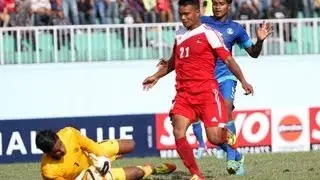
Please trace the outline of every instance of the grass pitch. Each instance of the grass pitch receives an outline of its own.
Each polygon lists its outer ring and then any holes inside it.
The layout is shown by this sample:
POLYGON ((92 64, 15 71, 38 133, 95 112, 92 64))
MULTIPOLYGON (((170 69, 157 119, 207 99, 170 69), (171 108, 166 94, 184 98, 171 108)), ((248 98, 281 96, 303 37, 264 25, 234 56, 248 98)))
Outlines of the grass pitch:
MULTIPOLYGON (((245 179, 268 180, 274 179, 281 180, 301 180, 320 179, 320 152, 302 152, 300 153, 288 153, 264 154, 246 155, 246 159, 247 175, 240 177, 232 176, 228 175, 225 169, 225 160, 218 160, 213 157, 206 157, 201 160, 198 160, 198 164, 205 175, 207 180, 216 179, 245 179)), ((34 180, 41 179, 39 169, 39 163, 23 163, 19 164, 4 164, 0 165, 0 180, 34 180)), ((150 179, 155 180, 186 180, 190 178, 180 159, 168 159, 170 160, 155 158, 124 158, 113 163, 113 167, 140 165, 151 163, 155 164, 168 161, 176 163, 178 167, 177 171, 172 174, 164 176, 155 176, 150 179)))

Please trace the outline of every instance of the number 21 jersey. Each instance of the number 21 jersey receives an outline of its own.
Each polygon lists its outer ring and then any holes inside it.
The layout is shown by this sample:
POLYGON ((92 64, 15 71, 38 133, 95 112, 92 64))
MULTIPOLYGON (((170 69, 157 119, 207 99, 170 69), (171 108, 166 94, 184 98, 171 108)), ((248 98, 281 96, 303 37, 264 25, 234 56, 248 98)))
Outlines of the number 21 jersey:
POLYGON ((176 32, 174 50, 175 65, 176 77, 176 88, 177 92, 184 91, 193 94, 193 93, 210 92, 214 89, 218 89, 218 84, 216 79, 214 79, 213 75, 217 58, 224 60, 231 55, 225 46, 222 39, 215 30, 203 24, 198 27, 192 30, 188 30, 185 28, 181 28, 176 32))

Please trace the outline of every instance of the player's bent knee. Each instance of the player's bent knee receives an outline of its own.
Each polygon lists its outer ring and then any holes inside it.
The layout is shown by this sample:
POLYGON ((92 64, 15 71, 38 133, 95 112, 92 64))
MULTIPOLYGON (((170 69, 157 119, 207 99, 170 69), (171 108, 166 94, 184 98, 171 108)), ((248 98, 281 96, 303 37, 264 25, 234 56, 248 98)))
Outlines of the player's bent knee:
POLYGON ((225 141, 222 137, 222 132, 223 134, 222 128, 214 127, 209 127, 211 128, 207 128, 206 131, 207 137, 210 143, 215 144, 213 145, 218 145, 224 143, 225 141))
POLYGON ((209 138, 208 138, 210 143, 214 144, 215 145, 223 144, 222 143, 222 141, 220 137, 211 137, 209 138))
POLYGON ((130 143, 128 148, 130 151, 131 152, 135 150, 136 144, 134 140, 130 140, 130 142, 128 143, 130 143))
POLYGON ((189 119, 183 116, 177 115, 173 115, 172 117, 173 133, 175 138, 177 139, 185 137, 187 129, 190 125, 191 123, 189 119))
POLYGON ((118 141, 119 146, 119 150, 118 154, 126 154, 131 152, 134 151, 136 144, 134 140, 128 139, 121 139, 119 140, 118 141))
POLYGON ((179 128, 177 127, 173 129, 173 133, 175 138, 177 139, 185 137, 186 133, 186 132, 183 128, 179 128))
POLYGON ((223 101, 225 102, 225 105, 228 111, 228 112, 233 111, 233 103, 231 101, 227 100, 223 101))
POLYGON ((232 114, 232 110, 233 112, 234 107, 233 103, 231 101, 225 100, 225 104, 227 112, 228 118, 229 120, 233 119, 232 114))

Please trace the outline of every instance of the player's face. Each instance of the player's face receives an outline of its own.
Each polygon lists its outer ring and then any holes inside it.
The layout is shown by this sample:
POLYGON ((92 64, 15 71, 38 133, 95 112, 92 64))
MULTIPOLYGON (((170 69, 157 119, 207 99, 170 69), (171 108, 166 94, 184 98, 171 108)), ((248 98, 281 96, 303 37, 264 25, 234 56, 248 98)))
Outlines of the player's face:
POLYGON ((191 29, 197 24, 199 24, 200 10, 196 9, 194 6, 190 5, 186 5, 184 6, 180 6, 179 8, 179 12, 180 18, 183 24, 187 29, 191 29))
POLYGON ((212 6, 213 12, 215 17, 221 18, 227 16, 229 11, 231 8, 231 4, 228 4, 226 0, 212 0, 212 6))
POLYGON ((54 159, 60 159, 65 155, 66 151, 65 147, 61 140, 59 139, 58 139, 52 150, 50 154, 54 159))

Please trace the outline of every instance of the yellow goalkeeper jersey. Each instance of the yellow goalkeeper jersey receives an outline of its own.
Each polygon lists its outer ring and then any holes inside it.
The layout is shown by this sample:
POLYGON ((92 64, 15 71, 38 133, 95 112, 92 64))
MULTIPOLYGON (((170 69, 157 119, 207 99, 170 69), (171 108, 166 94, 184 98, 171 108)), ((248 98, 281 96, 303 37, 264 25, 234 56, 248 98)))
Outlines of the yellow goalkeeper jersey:
POLYGON ((87 153, 92 153, 98 156, 102 156, 103 155, 108 156, 118 152, 118 144, 113 144, 117 147, 111 147, 107 148, 101 144, 97 143, 83 135, 77 130, 71 127, 67 127, 60 130, 57 134, 60 139, 64 145, 66 149, 66 153, 60 160, 52 159, 49 155, 43 154, 41 162, 41 171, 43 179, 65 180, 74 179, 84 170, 88 168, 92 163, 90 159, 87 155, 87 153), (112 151, 114 153, 109 153, 108 151, 112 151))

